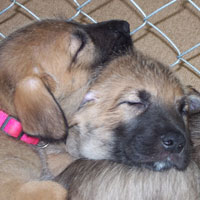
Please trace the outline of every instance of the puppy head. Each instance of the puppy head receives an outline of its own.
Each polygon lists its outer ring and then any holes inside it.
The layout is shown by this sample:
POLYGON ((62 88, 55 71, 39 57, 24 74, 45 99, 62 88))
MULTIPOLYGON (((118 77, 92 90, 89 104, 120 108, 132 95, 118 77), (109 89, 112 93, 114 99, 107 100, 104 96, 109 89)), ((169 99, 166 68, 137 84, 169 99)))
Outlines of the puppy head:
POLYGON ((113 61, 102 73, 92 87, 79 111, 75 116, 74 122, 77 132, 70 134, 67 143, 67 150, 76 156, 94 159, 108 159, 127 164, 145 167, 158 171, 174 167, 180 170, 185 169, 189 162, 189 157, 190 145, 187 127, 187 112, 192 108, 199 107, 199 100, 190 102, 191 97, 186 97, 184 89, 179 81, 168 68, 161 64, 139 55, 125 56, 113 61), (76 147, 69 146, 73 143, 76 147))
POLYGON ((2 46, 3 52, 0 58, 2 66, 5 66, 2 71, 2 79, 7 79, 2 83, 10 87, 8 91, 10 96, 14 95, 13 99, 15 114, 22 123, 24 131, 31 135, 39 136, 48 139, 61 139, 66 136, 67 128, 66 116, 69 120, 78 107, 90 83, 103 66, 99 67, 112 59, 115 54, 121 55, 133 47, 130 36, 128 23, 123 21, 111 21, 93 25, 82 25, 75 23, 58 20, 45 20, 28 26, 16 32, 6 39, 2 46), (118 37, 111 37, 115 35, 118 37))

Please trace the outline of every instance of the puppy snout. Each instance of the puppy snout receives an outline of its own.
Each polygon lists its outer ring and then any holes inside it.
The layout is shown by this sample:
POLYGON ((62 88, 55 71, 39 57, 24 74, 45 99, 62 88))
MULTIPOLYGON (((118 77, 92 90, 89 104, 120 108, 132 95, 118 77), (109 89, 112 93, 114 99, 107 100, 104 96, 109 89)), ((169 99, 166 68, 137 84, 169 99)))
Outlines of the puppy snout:
POLYGON ((120 36, 120 34, 122 34, 128 36, 129 36, 130 32, 130 27, 129 23, 125 21, 121 21, 121 25, 120 23, 119 25, 115 31, 116 35, 116 36, 120 36))
POLYGON ((186 140, 183 134, 174 132, 170 132, 165 135, 161 137, 162 144, 165 149, 166 150, 171 152, 172 153, 180 153, 182 151, 186 144, 186 140))
POLYGON ((128 22, 124 21, 122 27, 122 31, 126 34, 130 34, 130 26, 128 22))

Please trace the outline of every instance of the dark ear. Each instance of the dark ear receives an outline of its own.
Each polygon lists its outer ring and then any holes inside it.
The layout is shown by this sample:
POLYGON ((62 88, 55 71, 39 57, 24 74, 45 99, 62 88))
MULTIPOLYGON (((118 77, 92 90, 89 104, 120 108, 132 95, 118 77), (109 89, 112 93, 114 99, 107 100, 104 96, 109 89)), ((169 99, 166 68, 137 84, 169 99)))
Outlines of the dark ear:
POLYGON ((200 163, 200 125, 200 93, 196 90, 191 87, 188 87, 188 96, 189 106, 188 125, 191 135, 191 139, 193 146, 194 150, 192 152, 192 159, 198 163, 200 163))
POLYGON ((50 90, 39 77, 31 76, 24 79, 17 84, 15 93, 14 98, 14 103, 17 114, 22 124, 24 132, 31 135, 49 139, 61 139, 67 137, 67 123, 63 113, 55 99, 50 90))
POLYGON ((191 94, 188 98, 189 104, 189 113, 191 114, 195 114, 200 112, 200 96, 192 95, 191 94))
POLYGON ((188 97, 189 113, 190 114, 195 114, 200 112, 200 93, 196 90, 190 86, 188 86, 188 94, 187 98, 188 97))

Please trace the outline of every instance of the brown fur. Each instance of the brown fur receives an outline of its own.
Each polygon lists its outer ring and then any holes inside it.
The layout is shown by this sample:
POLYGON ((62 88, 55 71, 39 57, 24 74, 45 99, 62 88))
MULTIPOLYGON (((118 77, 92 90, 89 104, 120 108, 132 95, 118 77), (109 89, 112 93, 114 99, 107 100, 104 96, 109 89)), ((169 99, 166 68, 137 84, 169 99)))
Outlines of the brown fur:
MULTIPOLYGON (((73 130, 67 141, 67 150, 76 157, 80 157, 92 159, 108 159, 127 163, 140 165, 140 163, 131 160, 135 150, 133 146, 137 145, 141 150, 147 148, 146 153, 154 149, 152 153, 152 160, 144 151, 140 156, 142 166, 143 162, 151 165, 151 162, 160 162, 163 158, 166 152, 160 144, 160 134, 168 134, 168 128, 170 133, 177 132, 177 130, 182 130, 180 135, 184 135, 186 141, 185 152, 189 157, 190 145, 187 114, 193 106, 192 95, 187 95, 186 89, 174 75, 169 68, 155 61, 144 56, 138 52, 134 52, 134 54, 121 57, 116 59, 105 68, 90 89, 88 95, 92 96, 80 109, 75 115, 73 122, 73 130), (142 148, 140 142, 134 143, 134 138, 140 135, 144 141, 147 133, 149 139, 147 140, 148 146, 142 143, 142 148), (143 94, 145 90, 147 104, 139 96, 140 92, 143 94), (135 128, 139 119, 141 131, 135 128), (120 158, 123 153, 128 155, 120 158)), ((179 165, 183 161, 180 154, 174 154, 173 160, 179 165)))
POLYGON ((65 199, 67 194, 65 189, 60 185, 54 182, 48 181, 39 181, 49 178, 51 178, 63 169, 72 161, 72 157, 68 155, 62 149, 63 144, 59 144, 68 134, 66 116, 69 121, 81 102, 83 97, 92 81, 96 75, 107 62, 113 58, 115 54, 120 55, 132 48, 132 43, 129 34, 129 30, 128 23, 123 21, 112 21, 91 25, 82 25, 74 23, 69 23, 63 20, 46 20, 32 24, 19 30, 12 34, 3 41, 0 47, 0 108, 10 115, 20 120, 24 131, 30 135, 36 136, 45 141, 57 141, 57 144, 52 143, 44 150, 38 147, 31 146, 5 135, 1 130, 0 137, 0 199, 4 199, 8 200, 15 199, 25 200, 30 199, 65 199), (105 45, 101 39, 107 37, 105 45), (57 161, 61 164, 59 166, 53 163, 57 161), (55 156, 60 153, 59 157, 55 156))
POLYGON ((125 165, 120 164, 108 161, 78 160, 70 165, 56 180, 68 189, 69 200, 108 200, 112 199, 117 200, 131 200, 135 199, 142 200, 191 200, 198 200, 200 195, 200 172, 195 163, 191 163, 186 171, 178 171, 174 169, 162 172, 155 172, 145 169, 141 169, 134 167, 131 168, 125 165))
MULTIPOLYGON (((190 141, 188 126, 192 134, 192 141, 194 136, 198 132, 198 128, 195 128, 199 120, 191 122, 191 115, 199 111, 200 107, 200 99, 197 94, 192 93, 188 91, 168 68, 153 60, 145 57, 138 52, 134 52, 134 54, 125 56, 112 61, 100 75, 92 86, 88 95, 89 96, 80 109, 75 115, 73 128, 70 129, 70 133, 67 142, 67 150, 77 158, 83 157, 95 160, 78 160, 74 162, 62 173, 54 180, 60 183, 69 190, 69 198, 73 200, 89 200, 112 199, 119 200, 123 199, 158 200, 169 200, 173 199, 178 200, 198 200, 200 195, 200 171, 196 163, 192 162, 188 165, 184 171, 179 171, 170 166, 172 169, 162 172, 155 172, 145 169, 146 165, 141 164, 142 168, 137 168, 131 162, 131 167, 129 166, 110 161, 100 160, 105 159, 120 162, 124 160, 116 160, 114 148, 119 133, 116 130, 119 124, 130 122, 133 124, 138 122, 136 117, 143 113, 139 108, 124 104, 120 106, 120 102, 130 101, 139 102, 137 90, 143 90, 148 91, 151 95, 151 102, 166 108, 166 112, 172 108, 176 113, 178 105, 183 102, 182 120, 185 125, 186 133, 185 137, 190 141)), ((158 148, 155 155, 159 161, 163 152, 161 148, 158 148)), ((120 139, 124 140, 129 136, 130 132, 126 132, 129 133, 120 139)), ((157 141, 154 141, 152 148, 156 147, 157 141)), ((188 152, 192 152, 189 146, 186 146, 188 152)), ((162 121, 155 121, 156 124, 163 123, 162 121)), ((133 146, 139 144, 131 143, 133 146)), ((137 134, 143 134, 142 131, 137 134)), ((177 157, 172 156, 175 160, 177 157)), ((146 138, 144 134, 143 140, 146 138)), ((128 146, 130 150, 132 146, 128 146)))

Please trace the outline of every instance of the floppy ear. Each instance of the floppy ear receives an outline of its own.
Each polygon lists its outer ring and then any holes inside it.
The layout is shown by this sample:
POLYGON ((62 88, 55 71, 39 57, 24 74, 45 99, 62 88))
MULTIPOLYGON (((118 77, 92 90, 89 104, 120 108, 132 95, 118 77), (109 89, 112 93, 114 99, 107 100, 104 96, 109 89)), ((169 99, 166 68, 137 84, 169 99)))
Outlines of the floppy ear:
POLYGON ((61 109, 55 99, 50 90, 39 77, 35 76, 29 76, 21 81, 17 84, 15 93, 14 98, 14 103, 16 111, 20 121, 21 121, 24 132, 31 135, 40 137, 48 139, 61 139, 67 137, 67 123, 63 113, 61 109))
POLYGON ((189 99, 189 113, 191 114, 195 114, 200 112, 200 96, 192 95, 190 95, 188 99, 189 99))
POLYGON ((188 87, 188 101, 189 106, 188 125, 191 135, 191 139, 193 146, 194 150, 192 152, 192 159, 199 164, 200 162, 200 93, 196 90, 191 87, 188 87))
POLYGON ((188 89, 187 93, 188 91, 188 98, 189 110, 189 114, 193 114, 200 113, 200 93, 196 90, 190 86, 189 85, 187 89, 188 89))

